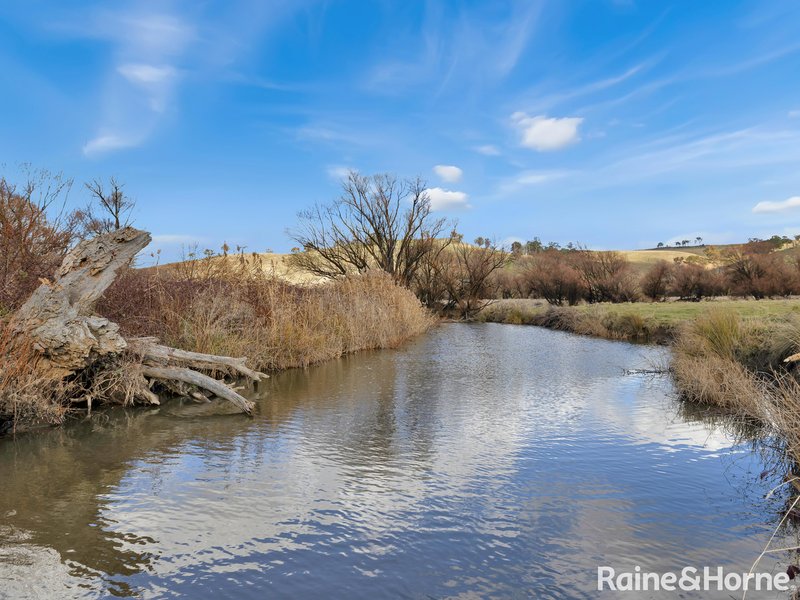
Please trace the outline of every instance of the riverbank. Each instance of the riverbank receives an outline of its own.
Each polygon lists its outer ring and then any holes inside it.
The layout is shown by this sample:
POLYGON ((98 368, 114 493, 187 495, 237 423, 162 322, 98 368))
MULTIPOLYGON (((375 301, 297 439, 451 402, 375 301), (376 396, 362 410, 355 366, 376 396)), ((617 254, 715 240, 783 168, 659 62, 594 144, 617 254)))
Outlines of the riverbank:
POLYGON ((552 307, 543 300, 527 299, 510 299, 491 302, 477 317, 477 321, 513 324, 526 324, 608 339, 650 343, 669 344, 677 338, 683 325, 691 322, 711 310, 729 311, 744 319, 774 323, 800 316, 800 299, 762 300, 721 299, 698 302, 614 303, 586 304, 570 307, 552 307))
MULTIPOLYGON (((98 313, 118 325, 125 338, 155 337, 165 344, 183 350, 215 355, 247 357, 249 365, 259 371, 274 372, 297 367, 304 367, 362 350, 396 347, 430 328, 436 321, 410 291, 397 285, 387 276, 379 273, 349 278, 325 285, 307 286, 294 285, 268 275, 238 272, 232 269, 206 278, 186 278, 165 270, 130 270, 116 281, 98 304, 98 313)), ((115 381, 92 382, 92 389, 86 389, 79 377, 57 387, 40 376, 33 349, 18 344, 10 351, 14 333, 0 322, 0 354, 16 357, 0 364, 0 424, 5 431, 25 429, 38 424, 49 425, 61 423, 73 406, 83 406, 90 395, 97 404, 130 404, 132 399, 125 392, 126 379, 140 367, 134 359, 116 364, 115 381)))

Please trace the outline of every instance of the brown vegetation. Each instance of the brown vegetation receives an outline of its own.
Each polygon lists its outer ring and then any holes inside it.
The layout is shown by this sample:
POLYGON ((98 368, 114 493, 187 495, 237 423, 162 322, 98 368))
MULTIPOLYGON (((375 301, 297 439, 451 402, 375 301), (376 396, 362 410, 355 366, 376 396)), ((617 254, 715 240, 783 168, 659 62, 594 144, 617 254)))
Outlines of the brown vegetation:
POLYGON ((742 417, 763 423, 771 427, 786 443, 786 450, 794 460, 800 461, 800 382, 795 353, 800 345, 800 320, 796 317, 767 321, 744 320, 730 311, 714 310, 683 326, 674 346, 672 367, 677 388, 685 399, 721 407, 742 417))
POLYGON ((612 302, 659 301, 671 297, 686 301, 698 301, 704 298, 729 295, 737 297, 758 299, 784 297, 800 293, 800 262, 790 253, 776 250, 776 244, 771 241, 755 241, 721 250, 708 246, 705 258, 698 255, 676 256, 672 262, 659 260, 637 270, 622 252, 594 252, 574 247, 570 249, 543 248, 535 252, 520 255, 512 254, 512 262, 504 271, 496 275, 500 298, 543 298, 556 307, 565 304, 612 302))
POLYGON ((75 239, 78 227, 78 220, 74 214, 67 214, 63 209, 63 201, 72 181, 44 172, 31 172, 26 182, 20 186, 0 177, 0 316, 17 308, 39 284, 41 278, 50 277, 60 263, 69 246, 75 239))
POLYGON ((123 333, 133 336, 155 336, 167 344, 190 351, 231 356, 247 356, 256 369, 269 370, 302 367, 364 349, 394 347, 431 326, 433 321, 412 293, 396 285, 389 276, 378 272, 347 277, 325 285, 296 286, 255 270, 242 272, 232 261, 213 271, 212 277, 184 278, 167 269, 131 270, 109 289, 99 307, 100 313, 119 324, 123 333))
MULTIPOLYGON (((46 175, 20 189, 0 178, 0 242, 3 250, 0 279, 0 432, 22 425, 59 423, 76 401, 91 409, 92 403, 159 402, 149 386, 206 401, 202 389, 249 409, 249 403, 213 376, 260 374, 244 366, 244 360, 227 357, 247 355, 257 369, 271 370, 304 366, 359 350, 395 346, 433 325, 433 319, 411 292, 399 286, 389 273, 349 274, 330 284, 305 287, 285 283, 244 254, 218 257, 209 252, 205 259, 167 268, 126 271, 100 301, 101 317, 90 312, 101 293, 150 236, 124 226, 132 204, 114 179, 108 192, 97 180, 88 186, 98 206, 68 213, 53 210, 69 183, 46 175), (102 232, 105 236, 73 245, 78 238, 102 232), (130 245, 131 252, 117 253, 113 246, 118 242, 130 245), (160 345, 154 337, 177 348, 160 345)), ((417 249, 412 238, 400 252, 399 269, 410 269, 417 249)), ((412 221, 425 210, 421 207, 410 212, 412 221)))

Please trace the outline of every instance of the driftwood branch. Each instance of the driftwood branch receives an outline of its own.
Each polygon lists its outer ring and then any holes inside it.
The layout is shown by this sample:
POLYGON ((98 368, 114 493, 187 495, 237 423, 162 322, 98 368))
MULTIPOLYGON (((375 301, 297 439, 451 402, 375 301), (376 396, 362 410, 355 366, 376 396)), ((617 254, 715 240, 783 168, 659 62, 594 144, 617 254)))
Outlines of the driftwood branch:
POLYGON ((229 387, 223 382, 188 368, 168 367, 156 367, 143 365, 142 372, 147 378, 165 381, 176 381, 188 384, 205 390, 221 398, 228 400, 248 414, 252 414, 253 403, 247 400, 229 387))
POLYGON ((133 399, 150 404, 159 404, 159 397, 149 389, 155 381, 166 385, 167 389, 186 389, 186 395, 196 398, 206 396, 197 390, 205 391, 229 401, 250 415, 254 405, 224 383, 202 372, 244 377, 256 383, 267 375, 246 367, 246 359, 190 352, 161 345, 153 338, 135 338, 128 341, 121 335, 117 324, 92 313, 94 305, 123 269, 128 267, 137 253, 147 245, 151 239, 149 233, 128 227, 81 242, 67 254, 53 281, 43 281, 14 317, 14 328, 19 334, 32 341, 41 358, 44 374, 56 381, 101 365, 100 359, 128 354, 137 356, 141 364, 134 378, 133 399))
POLYGON ((249 369, 246 365, 247 359, 213 355, 186 351, 158 344, 154 338, 134 338, 127 341, 131 351, 142 357, 145 363, 155 366, 164 365, 185 366, 194 369, 223 372, 228 374, 241 376, 255 382, 268 377, 266 374, 249 369))

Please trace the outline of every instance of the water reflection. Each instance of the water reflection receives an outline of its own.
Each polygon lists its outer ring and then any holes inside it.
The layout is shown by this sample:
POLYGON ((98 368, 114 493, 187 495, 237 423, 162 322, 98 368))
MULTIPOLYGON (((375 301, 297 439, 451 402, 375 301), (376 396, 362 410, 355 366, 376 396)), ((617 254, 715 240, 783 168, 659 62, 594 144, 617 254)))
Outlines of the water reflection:
POLYGON ((345 595, 349 597, 477 597, 527 595, 565 599, 593 595, 598 564, 666 570, 688 565, 724 565, 745 572, 767 538, 770 518, 786 497, 762 498, 779 473, 760 479, 766 460, 732 430, 676 404, 668 378, 623 374, 662 360, 664 350, 588 339, 524 326, 447 325, 401 350, 371 353, 273 377, 260 399, 256 419, 198 414, 198 407, 173 405, 147 411, 114 411, 62 430, 0 443, 0 597, 34 597, 36 587, 52 597, 93 596, 105 592, 146 597, 236 597, 345 595))

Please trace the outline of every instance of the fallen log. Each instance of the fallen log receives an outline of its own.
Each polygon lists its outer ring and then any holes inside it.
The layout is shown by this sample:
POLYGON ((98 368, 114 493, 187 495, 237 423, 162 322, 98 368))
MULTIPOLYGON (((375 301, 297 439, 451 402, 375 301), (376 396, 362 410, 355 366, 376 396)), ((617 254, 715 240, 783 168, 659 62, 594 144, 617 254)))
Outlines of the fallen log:
MULTIPOLYGON (((186 395, 197 398, 204 391, 229 401, 249 415, 254 405, 224 383, 205 373, 241 376, 255 383, 268 376, 246 367, 246 359, 190 352, 161 345, 155 338, 135 338, 128 340, 122 336, 116 323, 92 313, 94 305, 119 274, 150 241, 149 233, 127 227, 80 243, 67 254, 53 281, 44 280, 13 318, 13 328, 20 337, 30 341, 39 356, 42 375, 55 381, 68 379, 79 374, 112 383, 103 387, 109 398, 120 395, 120 390, 113 390, 114 377, 107 373, 115 358, 127 357, 135 363, 127 377, 118 377, 124 384, 124 400, 158 405, 159 398, 151 389, 155 382, 169 389, 185 391, 186 395)), ((83 399, 89 406, 96 397, 89 395, 83 399)))
POLYGON ((254 405, 222 382, 206 375, 188 368, 174 367, 155 367, 144 365, 142 371, 145 377, 166 382, 182 382, 210 392, 215 395, 231 402, 249 415, 254 405))

